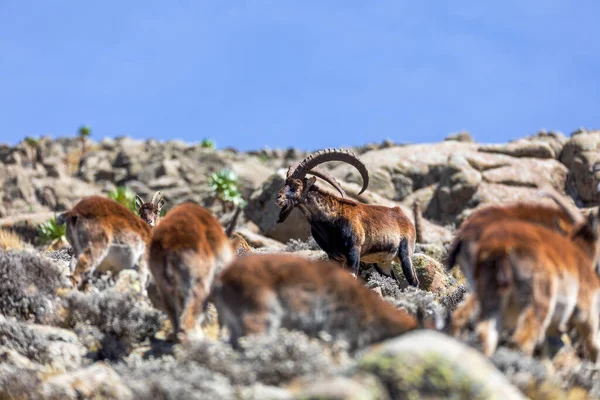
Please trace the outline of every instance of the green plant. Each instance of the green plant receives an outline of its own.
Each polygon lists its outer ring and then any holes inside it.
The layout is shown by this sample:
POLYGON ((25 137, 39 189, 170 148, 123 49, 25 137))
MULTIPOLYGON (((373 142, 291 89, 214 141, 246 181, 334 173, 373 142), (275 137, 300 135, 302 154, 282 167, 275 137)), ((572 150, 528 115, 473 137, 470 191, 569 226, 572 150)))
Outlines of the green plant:
POLYGON ((116 188, 109 192, 107 197, 118 202, 126 207, 132 211, 137 215, 138 211, 135 203, 135 194, 130 188, 121 186, 116 188))
POLYGON ((213 138, 204 138, 201 142, 200 146, 203 148, 209 148, 214 149, 216 148, 216 144, 213 138))
POLYGON ((266 162, 270 161, 272 157, 268 154, 265 152, 261 152, 258 156, 259 160, 262 162, 266 162))
POLYGON ((79 136, 81 141, 82 147, 82 154, 83 156, 86 152, 86 145, 87 139, 91 134, 91 128, 88 126, 84 125, 79 128, 78 133, 79 136))
POLYGON ((26 137, 25 137, 24 141, 29 147, 34 148, 39 144, 39 139, 28 136, 26 137))
POLYGON ((236 206, 245 206, 245 201, 242 197, 238 187, 238 177, 234 172, 228 169, 222 169, 221 171, 211 174, 210 177, 209 184, 216 199, 220 201, 224 212, 236 206))
POLYGON ((46 245, 50 248, 57 248, 59 244, 66 244, 66 224, 61 225, 57 223, 57 218, 55 214, 54 217, 41 224, 38 228, 38 234, 41 244, 46 245))

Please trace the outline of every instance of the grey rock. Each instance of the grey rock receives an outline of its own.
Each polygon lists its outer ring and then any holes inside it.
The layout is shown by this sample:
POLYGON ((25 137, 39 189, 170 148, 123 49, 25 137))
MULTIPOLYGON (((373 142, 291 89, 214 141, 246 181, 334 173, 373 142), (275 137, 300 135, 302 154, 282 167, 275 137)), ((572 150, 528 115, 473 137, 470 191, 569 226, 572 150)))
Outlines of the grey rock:
POLYGON ((244 211, 246 218, 256 224, 266 236, 284 243, 291 239, 297 239, 306 240, 310 235, 310 227, 305 217, 298 209, 294 209, 283 223, 277 223, 280 209, 275 202, 278 193, 284 185, 285 179, 285 171, 281 170, 273 175, 258 189, 252 194, 244 211))
POLYGON ((376 376, 383 382, 392 398, 409 398, 414 396, 441 397, 458 397, 474 399, 525 399, 522 393, 479 352, 443 334, 433 331, 415 331, 376 345, 359 360, 360 369, 376 376))

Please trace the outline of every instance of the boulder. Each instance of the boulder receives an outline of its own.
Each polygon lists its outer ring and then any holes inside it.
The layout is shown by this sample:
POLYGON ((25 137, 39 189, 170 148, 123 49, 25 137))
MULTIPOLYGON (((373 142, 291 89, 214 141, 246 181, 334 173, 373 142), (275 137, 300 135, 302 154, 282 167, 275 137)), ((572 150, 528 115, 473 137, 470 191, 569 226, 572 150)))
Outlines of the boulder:
POLYGON ((560 156, 560 160, 569 170, 567 178, 567 191, 577 202, 580 206, 584 205, 589 206, 598 204, 600 201, 600 194, 596 192, 596 187, 600 181, 600 177, 595 176, 592 172, 592 168, 595 163, 600 162, 600 131, 592 131, 575 135, 566 143, 560 156))
MULTIPOLYGON (((479 146, 474 143, 451 141, 445 141, 440 143, 430 144, 421 144, 391 147, 370 151, 359 157, 368 168, 370 176, 374 177, 376 184, 370 183, 369 187, 371 191, 396 201, 400 201, 415 190, 437 183, 447 166, 448 157, 454 153, 474 152, 479 146), (394 195, 390 195, 390 187, 396 188, 394 195)), ((342 163, 332 169, 332 175, 341 180, 358 184, 363 184, 358 171, 350 165, 342 163)))
POLYGON ((45 381, 41 388, 37 388, 44 398, 80 399, 85 398, 124 399, 133 399, 134 397, 131 391, 125 384, 120 377, 111 367, 104 363, 99 362, 90 366, 72 373, 52 376, 45 381))
POLYGON ((468 131, 462 131, 457 133, 453 134, 450 135, 445 138, 444 141, 449 141, 468 142, 474 142, 474 140, 468 131))
POLYGON ((291 391, 294 399, 352 400, 386 400, 390 399, 389 395, 385 387, 377 378, 372 375, 363 373, 352 376, 328 376, 317 379, 311 378, 300 378, 291 385, 291 391))
POLYGON ((505 144, 500 144, 482 145, 479 149, 479 151, 490 153, 496 153, 508 155, 514 157, 547 158, 557 159, 558 158, 567 139, 563 134, 552 132, 548 133, 544 132, 539 132, 538 134, 524 138, 518 139, 505 144))
MULTIPOLYGON (((443 265, 432 257, 422 253, 417 253, 412 256, 412 261, 415 272, 419 281, 419 289, 426 291, 431 292, 437 295, 442 296, 446 295, 455 283, 454 279, 446 273, 443 265)), ((409 286, 403 273, 401 265, 393 263, 395 276, 400 280, 399 285, 402 289, 409 286)))
POLYGON ((465 157, 461 155, 451 155, 448 160, 448 166, 442 175, 433 197, 424 213, 425 217, 444 222, 450 220, 461 211, 468 206, 470 199, 475 194, 482 179, 481 173, 471 166, 465 157))
POLYGON ((411 332, 376 345, 359 360, 359 370, 376 375, 383 383, 392 398, 458 398, 481 399, 525 399, 522 393, 517 389, 478 351, 442 333, 427 330, 411 332))
POLYGON ((294 209, 283 223, 277 223, 280 209, 275 202, 278 193, 284 185, 285 179, 285 170, 280 170, 275 174, 271 175, 263 184, 260 188, 253 192, 248 201, 247 205, 244 209, 244 213, 247 219, 255 223, 260 229, 262 233, 266 236, 279 241, 285 243, 291 239, 297 239, 306 240, 310 235, 310 226, 304 216, 298 209, 294 209))

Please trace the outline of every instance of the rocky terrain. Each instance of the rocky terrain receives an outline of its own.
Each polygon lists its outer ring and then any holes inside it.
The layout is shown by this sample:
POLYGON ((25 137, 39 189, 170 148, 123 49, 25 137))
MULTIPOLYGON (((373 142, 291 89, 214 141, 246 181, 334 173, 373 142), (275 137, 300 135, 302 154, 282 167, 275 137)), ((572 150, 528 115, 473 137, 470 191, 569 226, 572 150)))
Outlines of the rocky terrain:
MULTIPOLYGON (((98 277, 89 293, 72 291, 67 278, 71 250, 64 242, 48 246, 39 241, 38 225, 90 194, 106 194, 117 187, 127 187, 146 199, 159 189, 166 196, 166 209, 190 199, 208 207, 227 225, 234 212, 222 208, 209 184, 210 174, 227 168, 237 174, 239 191, 246 202, 237 230, 257 252, 287 252, 310 258, 326 257, 312 239, 305 219, 296 209, 283 224, 275 224, 279 211, 274 201, 289 165, 309 153, 292 149, 239 152, 234 149, 215 149, 180 141, 140 141, 126 138, 88 141, 85 154, 78 138, 41 139, 11 147, 0 145, 0 363, 0 398, 62 399, 113 398, 185 399, 189 398, 296 399, 498 398, 575 399, 600 397, 600 382, 596 368, 579 358, 579 349, 562 338, 552 340, 552 358, 529 357, 504 346, 489 360, 482 356, 470 335, 459 340, 432 331, 407 334, 350 355, 343 342, 334 343, 325 336, 313 340, 298 332, 282 330, 276 337, 246 337, 237 351, 215 337, 215 314, 211 314, 206 328, 212 339, 183 346, 163 341, 170 328, 165 316, 140 296, 136 272, 127 270, 114 277, 98 277)), ((429 316, 444 315, 459 303, 467 289, 459 273, 447 274, 443 266, 446 249, 456 228, 471 212, 482 205, 520 200, 550 201, 537 198, 536 189, 549 186, 569 196, 584 213, 594 209, 600 202, 591 166, 600 160, 600 131, 579 130, 569 135, 543 132, 505 144, 479 145, 467 133, 456 134, 439 143, 407 145, 386 142, 353 149, 370 170, 370 188, 359 197, 360 175, 348 164, 332 163, 321 165, 340 181, 348 195, 368 204, 400 205, 412 217, 411 206, 417 201, 424 214, 423 235, 413 259, 422 286, 418 290, 383 276, 365 264, 362 274, 367 286, 379 292, 386 300, 415 314, 420 306, 429 316)))

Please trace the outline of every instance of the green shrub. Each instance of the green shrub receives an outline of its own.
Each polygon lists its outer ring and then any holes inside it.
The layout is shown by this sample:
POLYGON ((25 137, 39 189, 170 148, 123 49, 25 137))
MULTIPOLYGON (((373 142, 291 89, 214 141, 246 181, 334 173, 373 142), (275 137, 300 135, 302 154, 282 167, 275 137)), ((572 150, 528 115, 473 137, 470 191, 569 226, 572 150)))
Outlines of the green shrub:
POLYGON ((204 138, 201 142, 200 146, 203 148, 209 148, 214 149, 216 148, 216 144, 213 138, 204 138))
POLYGON ((244 206, 245 202, 239 191, 238 184, 238 177, 232 170, 224 169, 216 173, 211 174, 209 183, 215 197, 217 199, 221 202, 224 212, 237 206, 244 206))
POLYGON ((42 245, 46 245, 50 248, 57 248, 61 244, 66 244, 66 224, 60 225, 58 224, 56 214, 54 217, 41 224, 38 228, 38 234, 40 241, 42 245))
POLYGON ((82 125, 78 130, 78 135, 80 139, 82 148, 82 155, 84 155, 87 151, 87 139, 91 134, 91 128, 86 125, 82 125))
POLYGON ((137 215, 137 208, 135 202, 135 194, 132 190, 127 187, 121 187, 117 187, 108 193, 108 197, 118 202, 123 205, 129 209, 137 215))

